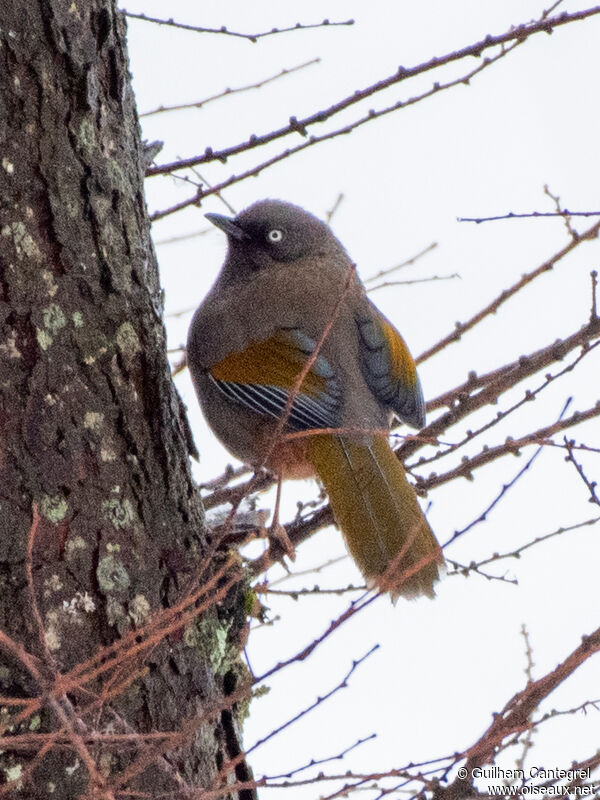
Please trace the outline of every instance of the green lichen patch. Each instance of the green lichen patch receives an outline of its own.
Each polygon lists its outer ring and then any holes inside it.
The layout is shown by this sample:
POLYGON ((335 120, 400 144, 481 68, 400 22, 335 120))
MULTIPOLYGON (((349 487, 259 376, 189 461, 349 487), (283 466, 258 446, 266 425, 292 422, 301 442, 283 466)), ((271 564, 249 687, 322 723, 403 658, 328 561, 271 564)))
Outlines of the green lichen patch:
POLYGON ((130 578, 122 562, 113 555, 109 554, 101 558, 99 561, 96 573, 100 589, 104 594, 121 593, 127 590, 131 583, 130 578))
POLYGON ((28 726, 30 731, 35 731, 39 729, 41 725, 41 719, 40 715, 36 714, 31 718, 29 722, 29 726, 28 726))
POLYGON ((117 346, 127 363, 137 355, 141 351, 141 347, 139 339, 133 325, 129 322, 124 322, 119 328, 116 335, 117 346))
MULTIPOLYGON (((229 629, 221 624, 212 615, 208 615, 192 622, 184 629, 183 640, 185 645, 197 649, 203 653, 209 653, 212 669, 216 672, 222 672, 226 671, 230 653, 228 637, 229 629)), ((238 657, 236 652, 234 658, 238 657)))
POLYGON ((91 153, 95 152, 97 145, 96 129, 92 121, 91 117, 84 115, 81 120, 79 131, 79 144, 85 152, 91 153))
POLYGON ((92 411, 87 411, 84 416, 84 427, 89 430, 93 431, 97 433, 101 430, 104 419, 104 414, 100 412, 92 411))
POLYGON ((63 584, 61 579, 58 574, 53 574, 44 580, 44 596, 47 597, 51 596, 52 593, 59 592, 63 588, 63 584))
POLYGON ((42 350, 45 351, 51 346, 53 340, 46 330, 38 329, 36 331, 36 337, 39 345, 42 350))
POLYGON ((15 783, 21 780, 23 773, 23 766, 20 764, 16 764, 3 770, 5 777, 7 783, 15 783))
POLYGON ((41 498, 39 506, 41 514, 47 519, 54 524, 56 524, 65 518, 68 508, 68 503, 64 496, 59 494, 53 496, 44 494, 41 498))
POLYGON ((0 232, 2 236, 12 238, 17 256, 20 258, 25 258, 38 261, 42 260, 42 254, 36 242, 28 232, 24 223, 20 221, 15 221, 4 226, 0 232))
POLYGON ((113 627, 116 627, 120 634, 123 634, 131 629, 131 622, 125 611, 124 605, 113 596, 109 596, 106 603, 106 616, 108 624, 113 627))
POLYGON ((58 286, 54 278, 54 275, 48 270, 41 270, 40 277, 46 286, 46 290, 49 297, 54 297, 58 290, 58 286))
POLYGON ((19 359, 23 357, 17 346, 17 334, 14 329, 7 332, 4 341, 0 345, 0 353, 11 359, 19 359))
POLYGON ((73 558, 78 552, 87 550, 87 544, 84 538, 80 536, 75 536, 68 539, 65 546, 65 553, 68 559, 73 558))
POLYGON ((57 304, 53 303, 42 310, 42 327, 36 327, 36 336, 41 349, 45 351, 51 346, 54 337, 67 323, 67 319, 62 309, 57 304))
POLYGON ((137 593, 129 605, 129 615, 135 627, 138 627, 142 625, 149 619, 151 610, 150 604, 144 595, 137 593))
POLYGON ((102 512, 106 519, 117 529, 124 529, 130 527, 134 524, 136 518, 132 503, 126 498, 111 498, 102 502, 102 512))
POLYGON ((56 334, 60 330, 66 326, 67 320, 63 310, 57 304, 53 303, 42 310, 42 319, 44 328, 52 334, 56 334))
POLYGON ((52 652, 58 651, 61 647, 61 641, 59 633, 59 616, 57 611, 49 611, 46 615, 45 639, 48 649, 52 652))

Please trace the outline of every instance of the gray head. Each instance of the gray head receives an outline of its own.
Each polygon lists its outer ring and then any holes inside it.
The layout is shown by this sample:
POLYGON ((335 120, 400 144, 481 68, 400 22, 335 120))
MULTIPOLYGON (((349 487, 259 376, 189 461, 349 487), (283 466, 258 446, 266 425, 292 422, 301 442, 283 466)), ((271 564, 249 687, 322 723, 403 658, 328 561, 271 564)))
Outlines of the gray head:
POLYGON ((281 263, 292 263, 308 257, 341 256, 345 264, 347 258, 344 249, 326 224, 300 207, 279 200, 262 200, 241 212, 234 218, 211 213, 205 216, 227 234, 229 247, 224 269, 229 279, 242 278, 257 270, 281 263))

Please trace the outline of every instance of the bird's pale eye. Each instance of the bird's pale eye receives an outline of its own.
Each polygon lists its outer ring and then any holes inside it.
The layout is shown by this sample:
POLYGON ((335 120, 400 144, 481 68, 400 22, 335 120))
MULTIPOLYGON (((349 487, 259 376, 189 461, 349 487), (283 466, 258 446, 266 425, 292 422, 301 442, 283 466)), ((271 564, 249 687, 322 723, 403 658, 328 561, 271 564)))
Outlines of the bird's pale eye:
POLYGON ((279 229, 273 229, 268 231, 267 236, 267 241, 271 243, 278 243, 282 241, 284 237, 284 232, 279 229))

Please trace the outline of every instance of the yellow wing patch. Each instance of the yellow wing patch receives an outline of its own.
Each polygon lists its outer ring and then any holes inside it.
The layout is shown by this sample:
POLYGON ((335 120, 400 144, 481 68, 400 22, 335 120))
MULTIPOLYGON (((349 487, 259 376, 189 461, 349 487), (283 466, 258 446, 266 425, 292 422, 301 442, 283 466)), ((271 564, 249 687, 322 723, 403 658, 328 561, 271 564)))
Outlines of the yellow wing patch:
MULTIPOLYGON (((224 359, 210 368, 211 375, 217 380, 237 383, 279 387, 289 390, 294 387, 308 357, 298 346, 277 335, 265 341, 251 341, 247 348, 240 352, 230 354, 224 359)), ((311 369, 304 378, 301 388, 301 392, 315 398, 326 391, 327 379, 317 374, 311 369)))
POLYGON ((415 388, 417 381, 417 372, 415 363, 403 338, 392 324, 382 317, 379 323, 385 337, 390 353, 391 364, 390 365, 392 374, 394 378, 408 385, 409 388, 415 388))

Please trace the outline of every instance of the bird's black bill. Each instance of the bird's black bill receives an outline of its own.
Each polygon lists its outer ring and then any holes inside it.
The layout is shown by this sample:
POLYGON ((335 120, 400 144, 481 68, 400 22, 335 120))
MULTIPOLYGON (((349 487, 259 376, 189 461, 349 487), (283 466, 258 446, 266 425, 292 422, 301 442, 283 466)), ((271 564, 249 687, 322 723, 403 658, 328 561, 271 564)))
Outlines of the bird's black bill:
POLYGON ((232 218, 222 215, 214 213, 208 213, 204 215, 210 222, 227 234, 227 236, 239 241, 249 238, 247 233, 242 230, 235 222, 232 218))

